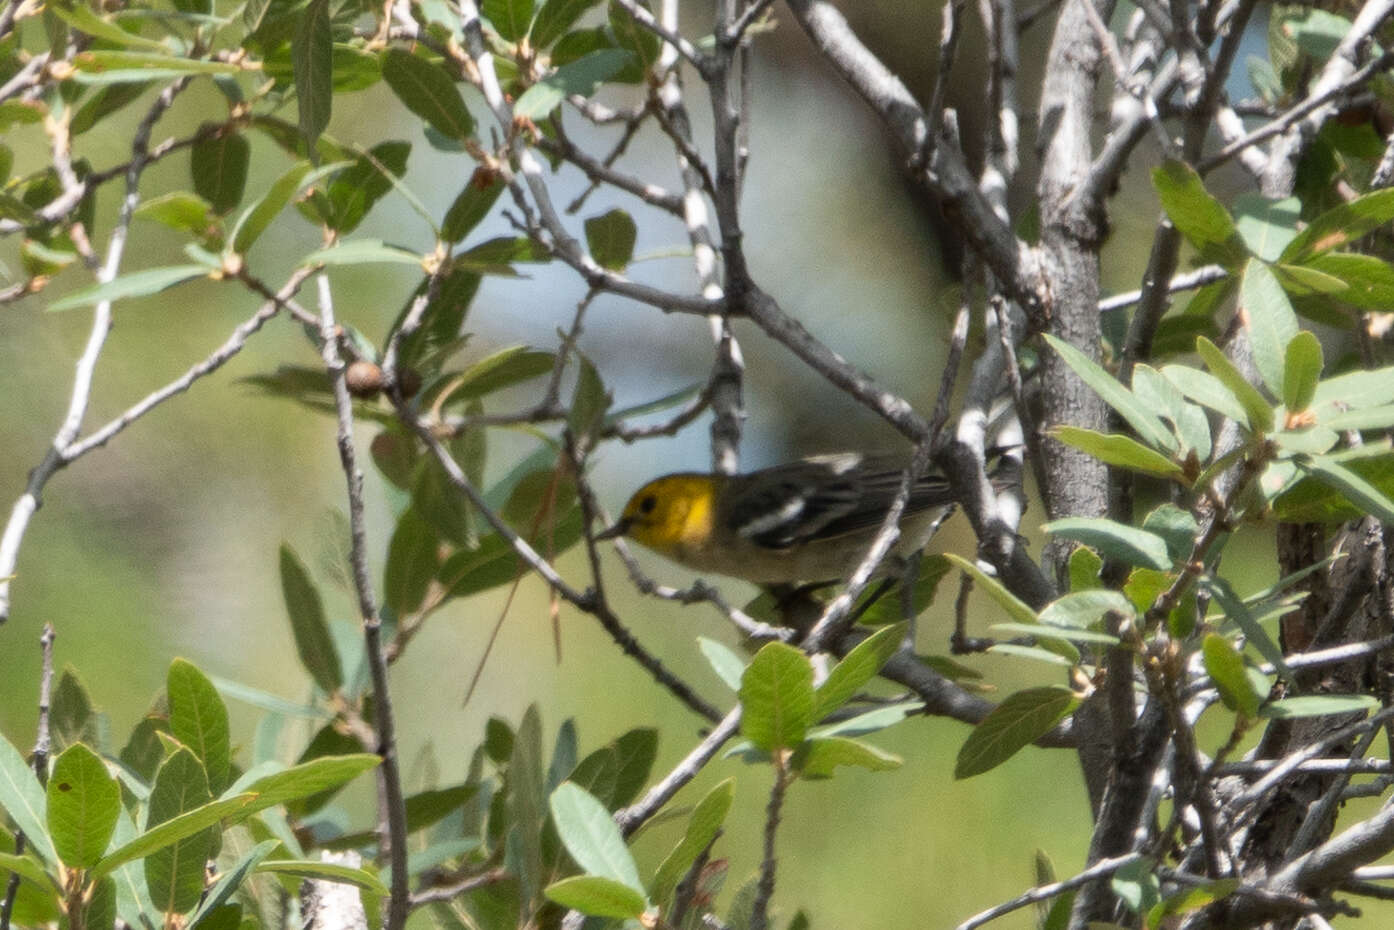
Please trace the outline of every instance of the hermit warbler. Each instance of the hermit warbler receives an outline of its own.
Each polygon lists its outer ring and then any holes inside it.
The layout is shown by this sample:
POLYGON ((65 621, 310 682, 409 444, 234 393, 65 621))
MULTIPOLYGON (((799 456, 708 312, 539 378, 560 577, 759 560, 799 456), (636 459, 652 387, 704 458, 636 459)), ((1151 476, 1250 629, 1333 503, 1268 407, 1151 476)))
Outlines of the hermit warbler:
MULTIPOLYGON (((597 536, 600 540, 625 536, 691 569, 731 576, 766 585, 837 580, 851 573, 868 550, 900 488, 905 464, 892 457, 844 453, 813 457, 741 475, 679 473, 659 477, 645 484, 631 497, 617 523, 597 536)), ((954 500, 946 479, 932 473, 914 481, 900 524, 901 535, 894 552, 906 556, 925 544, 944 508, 954 500)))

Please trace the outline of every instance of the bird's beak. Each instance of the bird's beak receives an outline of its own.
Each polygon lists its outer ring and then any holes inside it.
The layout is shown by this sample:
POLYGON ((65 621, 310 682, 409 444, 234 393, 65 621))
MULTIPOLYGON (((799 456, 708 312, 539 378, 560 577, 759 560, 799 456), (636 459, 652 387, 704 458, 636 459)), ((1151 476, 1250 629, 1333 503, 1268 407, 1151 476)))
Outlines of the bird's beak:
POLYGON ((609 540, 621 537, 627 534, 632 522, 629 518, 620 518, 615 524, 595 535, 594 538, 597 541, 609 540))

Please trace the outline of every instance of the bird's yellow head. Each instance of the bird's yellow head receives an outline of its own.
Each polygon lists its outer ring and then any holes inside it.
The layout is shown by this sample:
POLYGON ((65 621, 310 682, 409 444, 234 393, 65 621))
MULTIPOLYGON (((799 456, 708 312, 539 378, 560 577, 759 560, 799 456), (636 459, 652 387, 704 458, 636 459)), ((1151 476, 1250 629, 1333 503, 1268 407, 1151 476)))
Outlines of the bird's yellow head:
POLYGON ((712 476, 697 474, 674 474, 654 479, 643 486, 629 499, 616 525, 601 534, 600 538, 626 536, 663 555, 679 555, 686 548, 697 545, 710 538, 714 507, 715 483, 712 476))

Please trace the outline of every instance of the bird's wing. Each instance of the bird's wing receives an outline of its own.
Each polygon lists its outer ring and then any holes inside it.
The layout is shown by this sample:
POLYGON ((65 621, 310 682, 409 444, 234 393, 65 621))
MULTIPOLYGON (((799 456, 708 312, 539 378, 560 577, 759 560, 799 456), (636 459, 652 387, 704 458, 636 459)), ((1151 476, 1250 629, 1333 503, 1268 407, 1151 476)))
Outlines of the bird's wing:
MULTIPOLYGON (((774 549, 785 549, 798 544, 836 537, 879 525, 899 490, 903 465, 890 458, 865 460, 853 454, 816 458, 795 466, 782 466, 775 470, 756 472, 738 479, 742 486, 734 493, 727 516, 728 526, 757 545, 774 549)), ((914 485, 906 510, 906 515, 948 503, 952 498, 944 479, 928 475, 914 485)))

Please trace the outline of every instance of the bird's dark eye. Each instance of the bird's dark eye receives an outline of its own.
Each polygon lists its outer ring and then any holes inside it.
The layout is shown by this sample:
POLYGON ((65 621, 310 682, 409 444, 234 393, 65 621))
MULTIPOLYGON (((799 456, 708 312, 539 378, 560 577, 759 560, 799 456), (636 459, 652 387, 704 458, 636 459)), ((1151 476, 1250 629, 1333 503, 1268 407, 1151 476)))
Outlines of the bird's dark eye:
POLYGON ((657 502, 655 495, 647 495, 639 501, 639 509, 642 513, 647 514, 652 513, 656 506, 657 502))

